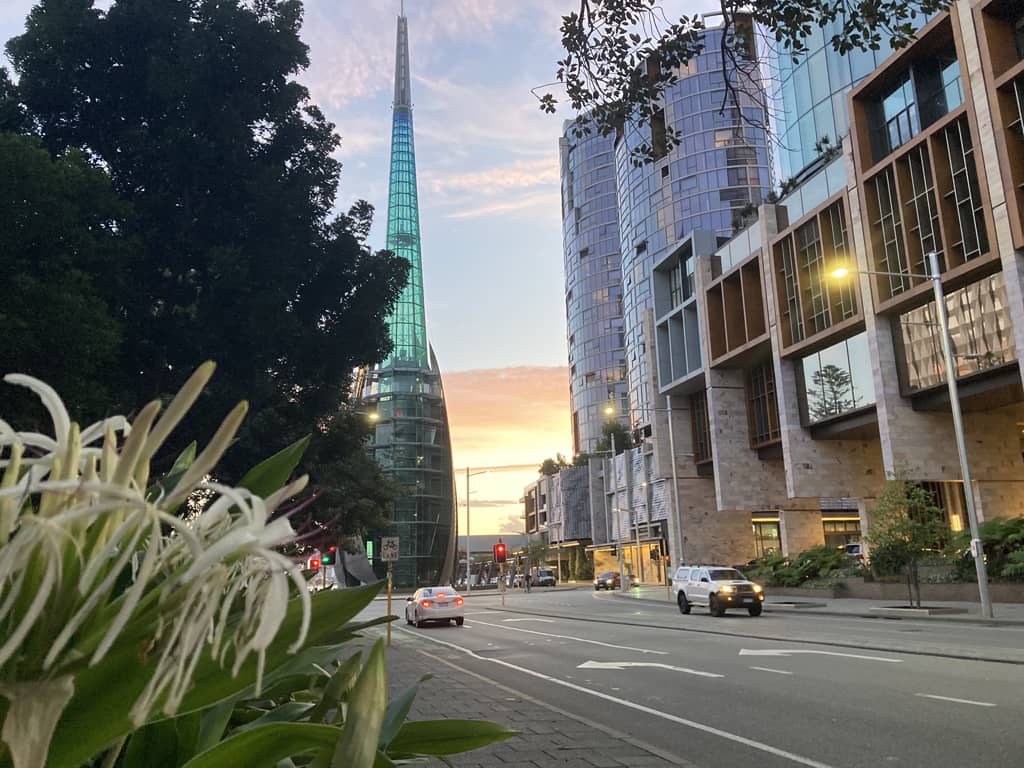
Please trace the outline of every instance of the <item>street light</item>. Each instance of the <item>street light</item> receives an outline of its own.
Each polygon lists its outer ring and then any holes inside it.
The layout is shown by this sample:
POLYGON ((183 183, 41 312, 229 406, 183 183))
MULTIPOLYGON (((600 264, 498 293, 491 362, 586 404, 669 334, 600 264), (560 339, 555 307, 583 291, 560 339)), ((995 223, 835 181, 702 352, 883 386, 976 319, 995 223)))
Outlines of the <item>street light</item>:
POLYGON ((486 474, 491 470, 487 469, 481 471, 470 473, 470 469, 468 466, 465 473, 466 483, 466 516, 467 520, 466 529, 466 549, 467 571, 466 585, 467 597, 471 590, 471 551, 470 528, 470 494, 469 483, 470 477, 486 474))
MULTIPOLYGON (((947 311, 942 286, 938 252, 930 251, 927 255, 931 274, 900 273, 864 270, 860 270, 860 274, 893 277, 904 277, 928 279, 932 281, 935 302, 941 331, 948 389, 966 504, 971 534, 971 550, 975 563, 983 618, 993 618, 993 610, 989 595, 987 573, 972 488, 958 389, 947 311)), ((842 279, 852 274, 849 268, 841 266, 831 271, 831 278, 842 279)))

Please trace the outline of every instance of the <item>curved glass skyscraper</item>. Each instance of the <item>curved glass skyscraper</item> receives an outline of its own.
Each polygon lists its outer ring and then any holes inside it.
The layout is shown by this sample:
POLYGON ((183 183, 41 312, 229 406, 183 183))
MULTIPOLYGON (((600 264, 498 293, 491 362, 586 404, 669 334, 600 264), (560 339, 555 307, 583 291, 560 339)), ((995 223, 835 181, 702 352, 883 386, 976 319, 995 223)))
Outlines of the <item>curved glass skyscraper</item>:
POLYGON ((650 391, 644 332, 645 313, 653 306, 650 278, 652 266, 695 229, 705 230, 729 237, 734 232, 738 211, 750 203, 759 204, 770 185, 764 93, 755 81, 738 90, 738 101, 727 99, 721 51, 721 29, 706 30, 704 52, 693 58, 679 74, 679 81, 665 92, 663 110, 647 125, 627 124, 615 148, 621 251, 623 309, 628 376, 629 407, 634 409, 634 421, 649 421, 650 391), (636 166, 632 151, 645 143, 654 147, 655 163, 636 166), (660 137, 670 124, 681 140, 670 152, 665 152, 660 137))
POLYGON ((398 17, 395 86, 386 248, 410 262, 409 279, 388 322, 395 349, 383 364, 362 376, 362 401, 377 414, 377 426, 369 449, 388 476, 397 481, 404 493, 395 500, 388 528, 370 533, 370 558, 376 572, 382 576, 387 566, 379 558, 381 536, 399 536, 400 556, 394 567, 394 585, 408 587, 449 583, 452 577, 455 511, 454 481, 449 429, 440 371, 426 335, 412 111, 407 20, 404 15, 398 17))
POLYGON ((565 285, 573 440, 574 453, 592 452, 602 436, 602 426, 609 418, 604 409, 611 400, 619 404, 626 395, 625 358, 623 334, 621 266, 614 159, 614 137, 595 134, 573 137, 572 123, 567 122, 560 144, 565 285))

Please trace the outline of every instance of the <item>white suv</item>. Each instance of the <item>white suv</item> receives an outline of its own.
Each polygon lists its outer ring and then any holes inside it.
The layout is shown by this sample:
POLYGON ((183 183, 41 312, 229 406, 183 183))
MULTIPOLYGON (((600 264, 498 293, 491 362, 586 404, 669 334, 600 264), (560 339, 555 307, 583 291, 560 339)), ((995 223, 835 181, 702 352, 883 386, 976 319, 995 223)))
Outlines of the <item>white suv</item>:
POLYGON ((717 617, 722 616, 728 608, 746 608, 751 616, 760 616, 763 610, 764 592, 761 586, 748 580, 736 569, 722 566, 707 565, 703 566, 682 566, 673 574, 672 587, 680 612, 689 615, 692 605, 707 606, 711 614, 717 617))

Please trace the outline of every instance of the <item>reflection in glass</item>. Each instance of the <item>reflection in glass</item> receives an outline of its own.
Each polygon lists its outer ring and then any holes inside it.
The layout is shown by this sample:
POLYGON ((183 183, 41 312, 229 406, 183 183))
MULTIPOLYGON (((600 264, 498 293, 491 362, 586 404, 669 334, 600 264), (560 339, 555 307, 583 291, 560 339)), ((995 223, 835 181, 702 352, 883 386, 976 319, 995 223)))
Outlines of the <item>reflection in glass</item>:
POLYGON ((830 419, 873 404, 875 399, 871 365, 866 334, 862 333, 802 359, 804 388, 808 422, 814 423, 830 419))
MULTIPOLYGON (((1015 361, 1014 345, 1004 282, 1000 272, 945 296, 958 379, 1015 361)), ((934 301, 902 314, 899 321, 899 332, 902 343, 902 366, 908 390, 918 391, 943 384, 946 380, 944 359, 934 301)))

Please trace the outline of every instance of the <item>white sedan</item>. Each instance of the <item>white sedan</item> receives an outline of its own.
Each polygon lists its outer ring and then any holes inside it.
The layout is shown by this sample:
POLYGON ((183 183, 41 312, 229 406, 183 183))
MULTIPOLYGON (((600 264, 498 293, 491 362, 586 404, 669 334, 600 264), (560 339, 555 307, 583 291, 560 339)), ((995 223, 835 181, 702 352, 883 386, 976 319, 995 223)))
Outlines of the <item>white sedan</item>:
POLYGON ((407 598, 405 610, 405 616, 407 624, 414 624, 418 627, 422 627, 426 622, 445 622, 454 621, 458 627, 464 624, 464 599, 450 586, 445 586, 419 588, 413 595, 407 598))

